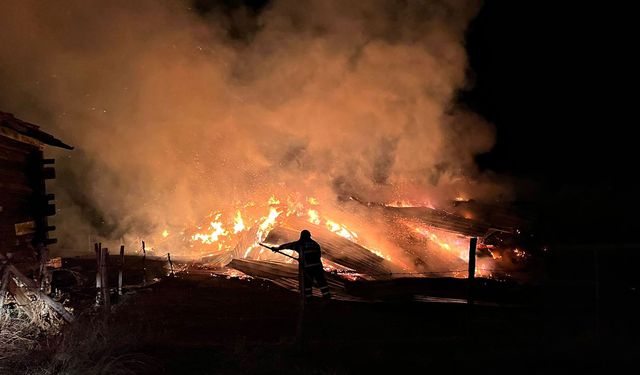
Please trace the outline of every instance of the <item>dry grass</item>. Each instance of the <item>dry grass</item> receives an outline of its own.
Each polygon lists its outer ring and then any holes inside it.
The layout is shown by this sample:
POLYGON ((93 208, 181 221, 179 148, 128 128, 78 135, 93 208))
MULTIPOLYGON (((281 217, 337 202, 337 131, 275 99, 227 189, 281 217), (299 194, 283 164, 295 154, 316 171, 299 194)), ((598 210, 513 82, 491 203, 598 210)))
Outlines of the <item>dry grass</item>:
POLYGON ((91 375, 108 374, 123 375, 145 373, 150 368, 149 358, 143 355, 135 353, 135 348, 140 338, 135 330, 114 330, 103 316, 97 315, 88 315, 81 318, 64 332, 54 350, 50 352, 47 361, 42 366, 43 374, 84 374, 91 375))
POLYGON ((19 317, 14 316, 3 321, 0 337, 1 352, 0 357, 0 374, 26 374, 33 375, 74 374, 98 375, 105 374, 123 375, 147 373, 154 373, 149 358, 131 351, 138 339, 136 332, 115 332, 109 328, 109 323, 100 315, 89 315, 82 317, 75 323, 65 327, 61 332, 46 331, 36 325, 22 312, 19 317))
POLYGON ((38 312, 32 318, 28 316, 24 309, 20 308, 14 303, 7 304, 10 308, 3 311, 0 320, 0 374, 10 370, 10 373, 16 373, 16 369, 24 368, 26 356, 30 353, 36 352, 42 349, 43 345, 47 344, 48 339, 58 334, 62 323, 52 310, 43 301, 35 301, 30 304, 29 308, 33 311, 38 312))

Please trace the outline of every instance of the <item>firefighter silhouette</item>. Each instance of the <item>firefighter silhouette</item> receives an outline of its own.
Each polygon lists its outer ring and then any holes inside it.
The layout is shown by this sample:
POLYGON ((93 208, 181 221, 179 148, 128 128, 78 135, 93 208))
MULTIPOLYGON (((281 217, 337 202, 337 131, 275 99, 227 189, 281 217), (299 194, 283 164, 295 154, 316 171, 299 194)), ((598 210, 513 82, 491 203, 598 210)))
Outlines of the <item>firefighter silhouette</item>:
POLYGON ((275 251, 286 249, 295 250, 298 254, 299 270, 303 275, 302 279, 304 295, 306 300, 310 300, 312 296, 312 290, 313 282, 315 281, 322 294, 323 298, 327 299, 331 298, 328 285, 324 273, 323 266, 321 260, 321 249, 319 244, 311 238, 311 233, 307 230, 302 230, 300 234, 299 240, 271 248, 275 251))

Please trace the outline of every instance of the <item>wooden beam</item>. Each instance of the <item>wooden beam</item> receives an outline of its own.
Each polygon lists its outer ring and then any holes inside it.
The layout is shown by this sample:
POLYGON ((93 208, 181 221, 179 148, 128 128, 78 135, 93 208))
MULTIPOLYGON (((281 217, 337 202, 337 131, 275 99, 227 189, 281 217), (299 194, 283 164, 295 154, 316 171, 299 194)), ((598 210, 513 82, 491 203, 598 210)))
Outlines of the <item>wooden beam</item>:
POLYGON ((124 249, 125 249, 124 245, 120 245, 120 260, 119 264, 118 283, 118 295, 122 295, 123 276, 124 260, 124 249))
POLYGON ((477 238, 475 237, 470 238, 469 252, 468 275, 468 304, 473 306, 474 302, 474 286, 476 263, 476 256, 477 238))
POLYGON ((28 278, 23 274, 13 265, 9 265, 7 268, 13 275, 29 289, 33 292, 37 294, 40 299, 42 300, 61 316, 65 321, 70 322, 74 321, 73 315, 68 312, 62 305, 52 299, 41 291, 35 283, 34 281, 28 278))
POLYGON ((101 282, 101 288, 104 307, 106 312, 110 312, 110 291, 108 283, 108 270, 107 266, 109 253, 108 248, 102 248, 100 268, 101 282))

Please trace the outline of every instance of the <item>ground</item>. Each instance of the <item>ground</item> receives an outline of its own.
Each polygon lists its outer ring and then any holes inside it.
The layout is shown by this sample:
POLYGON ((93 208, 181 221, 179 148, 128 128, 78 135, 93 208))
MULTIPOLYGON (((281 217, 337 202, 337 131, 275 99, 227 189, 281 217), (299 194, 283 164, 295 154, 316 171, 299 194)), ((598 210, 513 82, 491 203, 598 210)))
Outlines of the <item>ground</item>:
POLYGON ((610 311, 598 311, 599 320, 594 320, 594 310, 584 306, 541 303, 529 306, 468 306, 460 304, 413 302, 380 302, 376 303, 333 301, 326 303, 315 301, 305 309, 302 336, 297 331, 299 307, 298 295, 264 280, 182 273, 174 277, 165 277, 151 285, 133 290, 122 299, 108 316, 98 313, 80 315, 76 324, 67 328, 55 345, 42 350, 23 373, 105 374, 134 373, 159 374, 343 374, 445 371, 449 373, 535 373, 589 371, 609 372, 612 366, 622 368, 631 364, 640 346, 632 340, 637 332, 637 325, 629 325, 638 310, 615 311, 613 318, 610 311))

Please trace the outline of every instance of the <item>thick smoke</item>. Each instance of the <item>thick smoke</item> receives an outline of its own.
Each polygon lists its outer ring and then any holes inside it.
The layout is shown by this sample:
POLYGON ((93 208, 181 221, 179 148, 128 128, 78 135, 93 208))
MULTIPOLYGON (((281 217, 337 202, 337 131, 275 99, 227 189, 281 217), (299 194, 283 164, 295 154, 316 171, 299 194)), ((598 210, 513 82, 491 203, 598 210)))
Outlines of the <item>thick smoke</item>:
POLYGON ((330 202, 348 194, 366 200, 429 199, 433 201, 450 199, 459 194, 489 196, 500 191, 476 172, 473 157, 493 147, 493 127, 455 103, 456 92, 466 85, 465 29, 479 5, 472 1, 313 1, 281 0, 272 2, 259 12, 239 7, 228 11, 196 12, 188 2, 149 0, 69 0, 65 1, 3 0, 0 13, 0 83, 0 108, 37 124, 78 148, 74 152, 57 151, 58 235, 66 248, 85 249, 88 242, 70 243, 81 233, 109 238, 158 234, 164 228, 191 225, 215 208, 224 210, 237 202, 268 197, 273 193, 296 191, 330 202))

